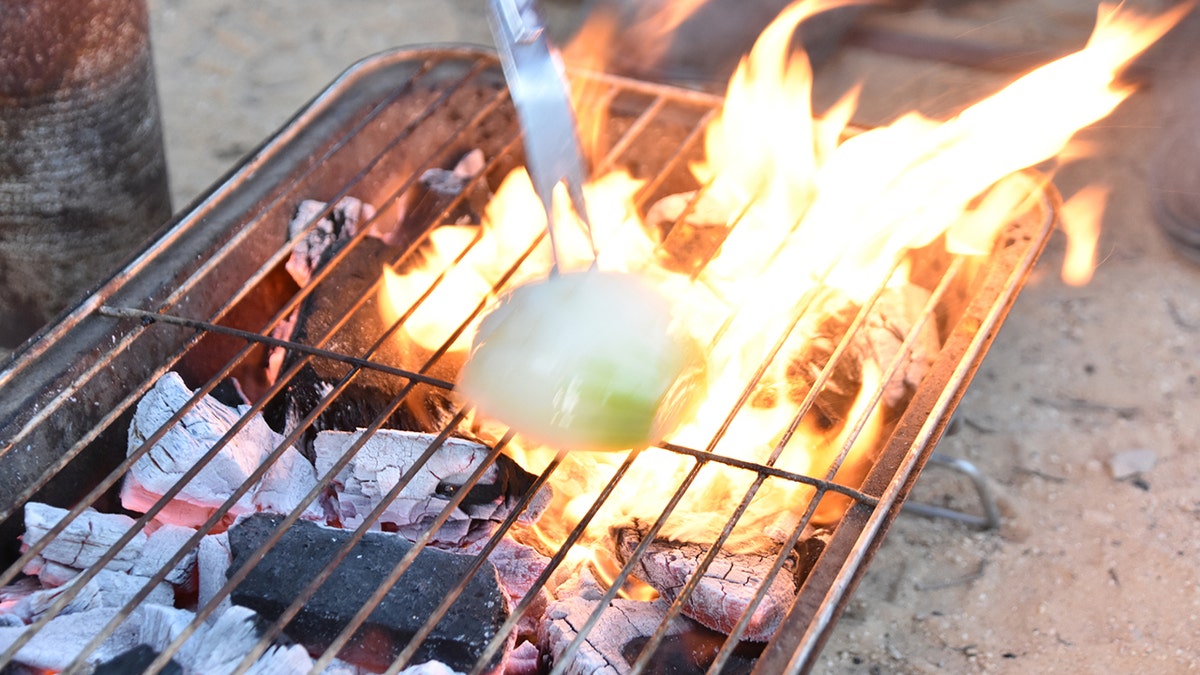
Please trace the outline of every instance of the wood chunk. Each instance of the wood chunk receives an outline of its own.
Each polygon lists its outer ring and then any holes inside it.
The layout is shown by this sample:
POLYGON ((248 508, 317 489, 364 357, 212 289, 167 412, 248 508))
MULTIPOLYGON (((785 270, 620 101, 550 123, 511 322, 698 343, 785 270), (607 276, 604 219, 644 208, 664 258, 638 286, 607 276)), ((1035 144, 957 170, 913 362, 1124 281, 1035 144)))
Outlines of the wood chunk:
MULTIPOLYGON (((465 575, 474 558, 425 547, 360 629, 339 657, 366 667, 385 666, 396 657, 443 599, 445 591, 465 575)), ((410 550, 409 542, 392 533, 370 532, 352 549, 327 580, 285 629, 286 635, 315 652, 323 651, 372 594, 397 562, 410 550)), ((253 609, 268 620, 274 620, 346 543, 350 533, 299 520, 285 533, 233 592, 233 603, 253 609)), ((463 672, 471 669, 508 615, 507 602, 493 567, 487 563, 470 580, 464 592, 415 653, 414 662, 437 660, 463 672)), ((279 527, 282 517, 257 513, 237 523, 229 532, 235 570, 247 563, 247 557, 279 527)), ((505 655, 501 652, 488 665, 489 669, 500 668, 505 655)))
MULTIPOLYGON (((616 599, 604 611, 599 620, 589 632, 585 642, 565 671, 569 675, 619 675, 628 671, 633 662, 627 658, 625 647, 629 643, 653 634, 665 616, 669 602, 661 598, 652 602, 616 599)), ((597 605, 595 600, 576 596, 550 603, 539 634, 539 649, 552 663, 561 656, 597 605)), ((685 619, 676 619, 668 630, 668 635, 675 635, 687 630, 691 624, 685 619)))
MULTIPOLYGON (((205 397, 186 413, 179 423, 170 428, 157 444, 136 462, 127 475, 121 489, 122 505, 131 510, 144 512, 180 479, 248 410, 248 406, 228 407, 210 397, 205 397)), ((279 444, 283 438, 268 427, 261 416, 255 415, 198 473, 158 515, 157 520, 190 527, 198 526, 233 493, 279 444)), ((134 452, 174 414, 181 409, 193 393, 177 373, 169 372, 162 376, 139 403, 129 429, 128 453, 134 452)), ((229 512, 229 518, 256 511, 254 490, 241 497, 229 512)), ((296 453, 290 447, 284 454, 296 453)))
MULTIPOLYGON (((132 518, 118 514, 105 514, 90 509, 83 512, 71 522, 42 550, 40 557, 46 561, 56 563, 78 570, 93 566, 135 522, 132 518)), ((22 538, 24 550, 42 539, 50 529, 66 516, 67 510, 36 502, 29 502, 25 505, 24 514, 26 531, 22 538)), ((148 536, 143 532, 138 532, 107 565, 106 569, 118 571, 128 571, 141 553, 148 536)), ((39 570, 27 566, 23 571, 27 574, 38 574, 39 570)))
MULTIPOLYGON (((703 578, 683 604, 683 613, 709 628, 728 634, 746 611, 773 563, 777 552, 737 553, 721 551, 703 574, 703 578)), ((679 591, 696 572, 711 545, 655 540, 637 564, 635 574, 669 600, 675 599, 679 591)), ((795 598, 797 591, 794 575, 795 561, 793 557, 770 582, 768 593, 754 610, 750 621, 741 637, 742 640, 764 642, 770 639, 795 598)), ((643 537, 635 527, 616 528, 614 536, 618 558, 626 564, 643 537)))
MULTIPOLYGON (((331 507, 341 526, 356 528, 435 440, 435 435, 384 429, 374 433, 336 477, 333 487, 337 497, 331 507)), ((412 479, 390 504, 374 527, 396 531, 412 540, 419 536, 444 507, 446 502, 491 452, 486 446, 459 438, 447 438, 440 448, 417 470, 412 479)), ((534 478, 505 456, 500 455, 430 542, 434 545, 453 548, 468 547, 491 535, 496 522, 507 517, 523 493, 528 490, 534 478)), ((313 446, 317 471, 324 476, 363 432, 324 431, 318 434, 313 446)), ((538 501, 543 510, 549 501, 549 489, 545 488, 538 501)))

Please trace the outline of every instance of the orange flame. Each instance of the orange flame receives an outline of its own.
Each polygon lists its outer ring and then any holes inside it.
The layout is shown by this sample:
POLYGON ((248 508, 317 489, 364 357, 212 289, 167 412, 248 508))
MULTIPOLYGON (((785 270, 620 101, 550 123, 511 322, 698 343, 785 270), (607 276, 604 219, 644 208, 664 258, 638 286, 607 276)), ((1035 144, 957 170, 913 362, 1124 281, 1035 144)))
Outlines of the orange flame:
MULTIPOLYGON (((850 418, 863 423, 824 429, 807 419, 791 432, 799 406, 787 396, 777 396, 774 405, 739 405, 739 398, 779 335, 786 334, 797 308, 818 289, 835 289, 837 297, 861 304, 881 286, 905 284, 905 254, 944 236, 951 252, 987 256, 996 234, 1030 198, 1030 182, 1004 178, 1059 154, 1077 130, 1108 115, 1132 91, 1115 80, 1124 65, 1166 32, 1189 9, 1184 5, 1152 20, 1102 5, 1095 32, 1084 49, 1037 69, 951 119, 938 122, 910 112, 889 125, 843 139, 857 97, 851 92, 823 118, 814 118, 810 107, 812 76, 806 56, 789 52, 792 33, 806 17, 842 4, 830 0, 806 0, 789 6, 764 32, 732 78, 721 114, 706 130, 704 159, 691 167, 709 211, 720 214, 729 230, 716 255, 695 279, 660 267, 655 252, 658 242, 641 221, 632 201, 642 183, 617 169, 598 178, 585 188, 602 269, 644 273, 675 298, 694 335, 709 348, 710 387, 694 418, 677 431, 672 442, 758 463, 776 453, 779 468, 822 478, 838 455, 849 453, 835 480, 857 486, 883 427, 879 392, 889 386, 881 364, 864 363, 850 418)), ((546 221, 524 170, 516 170, 499 187, 478 232, 444 227, 427 254, 426 266, 387 283, 400 308, 425 293, 443 273, 445 285, 404 323, 407 338, 423 344, 439 345, 513 268, 512 285, 544 276, 551 262, 547 241, 536 245, 546 221)), ((660 536, 709 542, 757 479, 757 474, 652 448, 643 451, 593 521, 589 537, 604 538, 610 526, 655 520, 684 480, 692 483, 660 536)), ((558 473, 555 505, 539 527, 543 536, 556 543, 575 525, 624 458, 608 454, 572 453, 558 473)), ((730 545, 754 546, 775 533, 792 531, 812 497, 812 489, 772 478, 761 483, 730 545)), ((571 210, 562 208, 560 244, 564 267, 574 270, 591 264, 591 250, 571 210)), ((544 468, 552 453, 520 445, 519 436, 510 453, 531 472, 544 468)), ((820 502, 816 522, 836 521, 847 502, 835 494, 820 502)), ((788 358, 776 358, 761 380, 764 386, 788 382, 788 358)), ((1067 233, 1095 240, 1095 229, 1072 218, 1067 233)), ((1071 259, 1086 256, 1073 242, 1071 259)))
POLYGON ((1109 193, 1108 188, 1089 186, 1081 190, 1063 204, 1060 215, 1062 229, 1067 236, 1067 246, 1063 265, 1062 278, 1065 283, 1076 286, 1085 285, 1091 281, 1096 265, 1096 251, 1100 234, 1100 222, 1109 193))

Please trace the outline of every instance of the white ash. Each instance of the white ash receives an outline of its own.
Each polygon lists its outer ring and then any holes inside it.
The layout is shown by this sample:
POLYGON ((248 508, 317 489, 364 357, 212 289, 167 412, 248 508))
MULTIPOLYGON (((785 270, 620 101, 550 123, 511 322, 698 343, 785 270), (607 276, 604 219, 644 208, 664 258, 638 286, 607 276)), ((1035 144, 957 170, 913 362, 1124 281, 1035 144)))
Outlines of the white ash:
MULTIPOLYGON (((232 672, 245 656, 259 642, 258 615, 245 607, 233 607, 198 627, 172 657, 182 668, 185 675, 219 675, 232 672)), ((192 612, 160 605, 147 605, 142 608, 144 616, 139 625, 139 642, 161 652, 182 633, 195 617, 192 612)), ((244 672, 256 675, 289 675, 310 670, 314 661, 300 645, 272 645, 244 672)))
MULTIPOLYGON (((131 510, 145 512, 211 449, 248 411, 248 406, 229 407, 207 395, 196 403, 147 453, 137 460, 125 478, 121 492, 122 505, 131 510)), ((260 414, 254 414, 157 516, 156 520, 193 527, 201 525, 263 462, 283 439, 270 429, 260 414)), ((129 429, 128 452, 132 454, 173 415, 185 405, 193 393, 177 373, 169 372, 162 376, 139 403, 129 429)), ((228 518, 256 511, 257 484, 231 507, 228 518)), ((273 480, 271 493, 261 497, 266 502, 287 501, 291 493, 278 494, 278 485, 273 480)), ((293 448, 287 448, 283 454, 300 454, 293 448)), ((281 458, 290 467, 295 458, 281 458)))
MULTIPOLYGON (((101 608, 119 608, 131 600, 148 582, 149 578, 105 570, 101 570, 79 590, 77 594, 64 606, 60 613, 64 616, 101 608)), ((78 584, 76 579, 61 586, 36 591, 23 597, 4 611, 27 624, 38 620, 64 593, 72 592, 78 584)), ((171 604, 174 600, 174 592, 168 584, 159 582, 149 593, 143 602, 171 604)))
MULTIPOLYGON (((200 542, 197 552, 198 591, 197 604, 200 608, 208 605, 227 581, 227 571, 231 563, 232 555, 227 532, 205 536, 200 542)), ((222 612, 232 605, 228 595, 224 595, 216 612, 222 612)))
MULTIPOLYGON (((337 496, 330 507, 343 528, 355 528, 399 482, 437 437, 432 434, 384 429, 375 432, 335 477, 333 487, 337 496)), ((385 523, 409 538, 417 536, 441 512, 449 498, 445 493, 447 483, 460 478, 464 480, 484 462, 491 451, 484 445, 459 438, 449 438, 417 469, 412 478, 387 507, 373 527, 379 530, 385 523)), ((460 504, 434 536, 431 543, 445 547, 464 547, 476 544, 491 533, 491 520, 502 518, 507 512, 500 508, 505 505, 505 495, 498 495, 496 500, 477 504, 460 504)), ((360 437, 362 432, 327 431, 319 432, 313 443, 317 473, 326 474, 360 437)), ((498 463, 493 463, 481 478, 480 485, 501 480, 498 463)))
MULTIPOLYGON (((51 541, 44 547, 39 555, 41 560, 77 570, 93 566, 135 523, 131 517, 118 514, 104 514, 88 508, 73 520, 51 541)), ((67 510, 36 502, 28 502, 24 509, 26 531, 22 538, 23 550, 42 540, 50 529, 66 516, 67 510)), ((128 571, 140 555, 148 537, 140 531, 106 564, 106 568, 117 571, 128 571)), ((34 561, 23 569, 26 574, 37 575, 41 569, 34 561)))
POLYGON ((285 267, 297 284, 302 287, 310 282, 312 273, 318 266, 322 255, 337 241, 353 237, 357 232, 361 223, 371 220, 376 212, 374 206, 349 196, 344 196, 305 234, 301 236, 303 231, 313 225, 313 220, 328 207, 328 203, 316 200, 304 200, 298 205, 295 213, 288 226, 288 237, 296 241, 285 267))
MULTIPOLYGON (((631 641, 652 635, 658 628, 665 616, 670 603, 662 598, 651 602, 615 598, 604 610, 599 620, 589 632, 585 641, 565 670, 568 675, 617 675, 627 672, 632 664, 625 657, 625 648, 631 641)), ((553 661, 560 657, 597 606, 597 601, 579 597, 572 597, 552 603, 548 608, 539 635, 539 649, 553 661)), ((676 618, 668 628, 666 635, 674 635, 688 629, 687 620, 676 618)))
MULTIPOLYGON (((15 661, 28 667, 56 671, 62 671, 82 652, 82 648, 119 612, 117 607, 101 607, 76 613, 60 615, 52 619, 35 634, 30 641, 18 650, 15 656, 15 661)), ((143 610, 139 607, 127 621, 123 623, 87 658, 90 663, 102 662, 114 657, 139 643, 138 627, 140 623, 138 614, 143 610)), ((6 650, 27 630, 26 626, 13 627, 0 627, 0 651, 6 650)))
MULTIPOLYGON (((187 544, 188 540, 196 533, 196 529, 168 524, 161 526, 149 535, 142 549, 142 553, 134 563, 130 571, 134 574, 149 577, 157 574, 162 567, 187 544)), ((181 559, 174 564, 163 580, 169 583, 180 586, 188 585, 191 581, 196 562, 196 552, 194 548, 186 551, 181 559)))

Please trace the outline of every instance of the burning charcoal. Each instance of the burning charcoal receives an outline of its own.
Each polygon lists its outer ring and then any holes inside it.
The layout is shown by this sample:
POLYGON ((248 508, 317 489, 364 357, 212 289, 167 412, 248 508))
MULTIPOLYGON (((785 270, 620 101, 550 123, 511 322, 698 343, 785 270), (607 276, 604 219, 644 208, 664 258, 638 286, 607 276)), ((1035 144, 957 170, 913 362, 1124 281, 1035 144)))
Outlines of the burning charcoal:
MULTIPOLYGON (((160 652, 145 644, 140 644, 99 665, 92 671, 92 675, 125 675, 144 672, 158 656, 160 652)), ((159 672, 163 675, 184 675, 183 668, 172 658, 159 672)))
MULTIPOLYGON (((531 547, 516 542, 508 537, 504 537, 489 556, 489 560, 495 565, 501 585, 514 606, 530 592, 539 576, 549 564, 550 559, 542 555, 531 547)), ((537 588, 536 596, 519 622, 516 631, 518 639, 534 639, 546 607, 551 598, 545 588, 537 588)))
MULTIPOLYGON (((335 479, 336 502, 331 507, 343 527, 357 527, 362 520, 397 483, 435 439, 433 435, 381 429, 371 436, 335 479)), ((395 531, 414 540, 440 512, 449 498, 489 454, 489 448, 480 444, 456 438, 447 438, 440 448, 419 468, 409 483, 387 507, 376 526, 395 531)), ((534 478, 502 454, 488 469, 461 504, 434 536, 431 544, 453 548, 465 547, 491 535, 495 522, 505 519, 534 478)), ((361 435, 361 431, 353 433, 322 431, 313 444, 317 470, 323 476, 361 435)), ((548 492, 537 499, 542 509, 549 500, 548 492)))
MULTIPOLYGON (((908 284, 884 290, 860 329, 854 336, 850 348, 837 363, 814 403, 822 428, 837 426, 845 419, 861 389, 863 363, 871 363, 880 370, 890 367, 899 353, 901 345, 929 298, 929 293, 918 286, 908 284)), ((791 399, 798 405, 803 400, 837 347, 845 338, 846 331, 860 310, 860 306, 838 292, 829 291, 818 298, 795 332, 792 343, 801 345, 792 355, 787 371, 791 399)), ((907 398, 921 381, 941 347, 933 322, 926 322, 914 340, 908 353, 884 388, 882 403, 893 410, 902 408, 907 398)))
POLYGON ((542 672, 541 667, 541 653, 535 642, 524 641, 519 643, 509 656, 505 666, 505 675, 537 675, 542 672))
MULTIPOLYGON (((614 675, 627 672, 637 656, 636 652, 627 656, 626 645, 654 634, 665 615, 670 602, 661 598, 652 602, 616 599, 604 610, 599 620, 589 632, 585 642, 565 671, 569 675, 614 675)), ((576 596, 550 603, 539 634, 539 648, 553 663, 578 635, 577 627, 582 626, 596 607, 596 600, 576 596)), ((668 629, 668 635, 676 635, 690 629, 693 624, 687 618, 677 618, 668 629)))
MULTIPOLYGON (((402 255, 403 249, 390 247, 373 237, 358 242, 321 283, 317 285, 302 305, 293 332, 287 339, 303 344, 311 344, 334 331, 322 347, 340 354, 360 356, 370 353, 372 361, 390 366, 418 370, 423 364, 411 355, 411 345, 396 335, 375 345, 392 323, 384 319, 375 287, 385 265, 391 265, 402 255), (369 299, 348 318, 347 301, 365 296, 369 299)), ((346 385, 345 389, 314 421, 310 428, 310 435, 322 430, 352 431, 369 425, 381 414, 391 409, 393 400, 409 382, 406 378, 371 369, 363 369, 346 385)), ((352 367, 341 361, 315 358, 308 361, 264 412, 269 423, 275 430, 291 430, 314 409, 328 391, 349 373, 352 367)), ((413 390, 402 407, 389 415, 384 425, 389 428, 434 431, 450 418, 453 407, 444 391, 423 384, 413 390)), ((449 363, 427 371, 432 376, 453 381, 456 367, 449 363)), ((301 355, 289 351, 284 361, 285 368, 301 355)))
MULTIPOLYGON (((188 675, 231 672, 261 638, 260 619, 251 609, 233 606, 213 620, 199 627, 178 650, 173 657, 188 675)), ((160 652, 179 636, 195 617, 191 612, 159 605, 148 605, 142 608, 144 616, 139 625, 140 642, 160 652)), ((308 672, 314 661, 301 645, 286 646, 277 644, 268 648, 246 672, 258 675, 308 672)))
MULTIPOLYGON (((739 620, 770 571, 776 552, 740 553, 721 551, 705 571, 701 580, 683 606, 683 614, 714 630, 729 634, 739 620)), ((696 572, 700 562, 707 553, 709 545, 693 543, 655 540, 638 563, 635 573, 669 600, 674 600, 677 592, 696 572)), ((748 641, 765 642, 771 637, 794 600, 797 590, 793 572, 796 563, 793 558, 770 582, 768 593, 754 610, 752 617, 741 638, 748 641)), ((617 528, 614 534, 617 555, 625 564, 642 539, 636 527, 617 528)))
MULTIPOLYGON (((306 286, 325 253, 337 242, 352 238, 358 231, 360 222, 368 222, 375 214, 375 207, 347 195, 341 199, 304 237, 298 240, 286 265, 286 269, 299 286, 306 286)), ((315 200, 306 200, 301 202, 288 226, 288 239, 296 239, 329 204, 315 200)))
MULTIPOLYGON (((198 589, 197 606, 206 606, 226 582, 228 570, 232 556, 229 546, 228 534, 224 532, 219 534, 209 535, 201 539, 197 552, 198 589)), ((229 598, 224 597, 217 612, 225 611, 231 604, 229 598)))
MULTIPOLYGON (((930 298, 930 293, 921 287, 911 284, 886 288, 869 315, 859 345, 861 360, 871 359, 882 368, 888 367, 898 356, 903 339, 913 328, 914 321, 923 314, 923 310, 930 298)), ((940 342, 935 323, 929 320, 922 327, 906 356, 884 390, 883 402, 892 409, 900 408, 907 397, 917 388, 940 349, 940 342)))
POLYGON ((666 259, 662 262, 666 268, 686 274, 695 274, 716 255, 729 231, 727 224, 736 213, 727 207, 717 203, 710 192, 699 193, 693 191, 666 196, 655 203, 648 211, 645 222, 662 234, 666 259))
MULTIPOLYGON (((104 514, 89 509, 79 515, 43 549, 39 557, 44 561, 55 563, 77 570, 93 566, 136 521, 127 516, 116 514, 104 514)), ((26 532, 22 538, 25 549, 42 539, 50 529, 66 516, 67 510, 36 502, 28 502, 24 510, 26 532)), ((140 532, 106 565, 106 569, 117 571, 128 571, 140 555, 147 539, 145 532, 140 532)), ((27 565, 23 571, 27 574, 36 575, 41 570, 27 565)))
MULTIPOLYGON (((281 517, 258 513, 243 520, 229 530, 234 570, 248 563, 257 564, 233 592, 233 603, 253 609, 268 620, 274 620, 348 541, 349 533, 301 520, 291 527, 261 560, 248 561, 249 555, 278 529, 281 517)), ((369 667, 387 664, 396 657, 445 596, 446 590, 468 573, 473 557, 425 548, 377 606, 340 657, 369 667)), ((315 652, 322 651, 364 604, 394 566, 410 549, 409 542, 391 533, 369 532, 349 553, 286 628, 286 634, 315 652)), ((417 650, 414 662, 436 660, 463 672, 471 669, 508 615, 507 603, 493 567, 487 563, 470 580, 464 592, 417 650)), ((501 652, 488 666, 497 669, 505 656, 501 652)))
MULTIPOLYGON (((71 614, 61 614, 48 622, 32 639, 17 651, 15 659, 19 664, 54 672, 64 670, 80 653, 82 649, 117 613, 118 609, 114 607, 104 607, 71 614)), ((87 658, 90 663, 104 662, 138 644, 138 613, 142 610, 135 610, 134 616, 124 623, 91 654, 87 658)), ((0 651, 6 650, 28 630, 26 626, 13 627, 0 627, 0 651)))
MULTIPOLYGON (((105 607, 118 608, 126 603, 146 585, 148 578, 117 572, 102 570, 91 579, 63 609, 63 614, 72 614, 105 607)), ((11 612, 28 624, 38 619, 62 594, 77 585, 74 580, 59 587, 34 592, 20 599, 12 608, 11 612)), ((174 600, 174 593, 168 584, 160 583, 147 595, 145 602, 171 604, 174 600)))
MULTIPOLYGON (((404 229, 411 231, 423 231, 431 227, 449 223, 465 225, 479 223, 490 196, 486 183, 482 181, 447 215, 439 219, 440 215, 451 203, 485 167, 486 161, 482 150, 475 149, 463 156, 452 170, 437 168, 427 170, 421 176, 419 189, 404 219, 404 229)), ((379 238, 396 246, 400 243, 385 235, 379 238)))
MULTIPOLYGON (((170 429, 153 448, 136 462, 126 477, 121 490, 122 505, 131 510, 144 512, 178 481, 248 410, 245 406, 230 408, 206 396, 185 413, 181 421, 170 429)), ((239 487, 283 439, 267 426, 261 416, 255 415, 198 473, 156 517, 160 521, 194 527, 199 525, 239 487)), ((135 451, 177 411, 181 409, 193 393, 176 373, 169 372, 162 376, 139 403, 129 429, 129 453, 135 451)), ((230 518, 255 511, 256 493, 251 491, 238 500, 229 513, 230 518)), ((308 478, 314 485, 315 477, 298 472, 289 474, 289 480, 300 482, 308 478)), ((285 467, 293 464, 300 458, 288 459, 285 455, 297 452, 289 447, 281 461, 285 467)), ((264 501, 273 502, 273 498, 264 496, 264 501)))

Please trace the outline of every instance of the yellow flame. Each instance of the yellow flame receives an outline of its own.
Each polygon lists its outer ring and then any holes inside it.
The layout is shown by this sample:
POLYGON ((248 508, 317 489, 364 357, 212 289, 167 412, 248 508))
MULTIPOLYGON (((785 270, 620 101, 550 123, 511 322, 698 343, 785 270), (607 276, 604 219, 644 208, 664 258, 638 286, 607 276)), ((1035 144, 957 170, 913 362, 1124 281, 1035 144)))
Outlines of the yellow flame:
POLYGON ((1063 204, 1060 215, 1061 228, 1067 236, 1067 246, 1063 265, 1062 278, 1065 283, 1076 286, 1085 285, 1091 281, 1096 265, 1096 250, 1100 234, 1100 222, 1109 193, 1107 188, 1096 186, 1089 186, 1082 189, 1063 204))
MULTIPOLYGON (((844 302, 862 303, 880 286, 907 283, 907 252, 943 238, 952 253, 986 256, 998 231, 1028 204, 1034 186, 1014 173, 1058 155, 1077 130, 1104 117, 1131 92, 1115 79, 1125 64, 1166 32, 1189 8, 1183 5, 1151 20, 1102 5, 1095 32, 1085 48, 1025 75, 997 93, 943 122, 907 113, 889 125, 844 138, 856 97, 854 91, 820 120, 811 111, 812 74, 805 55, 790 52, 792 32, 805 17, 847 3, 807 0, 791 5, 767 28, 732 78, 720 116, 706 129, 704 159, 691 166, 707 207, 728 230, 715 256, 694 279, 659 265, 657 236, 642 223, 632 201, 643 183, 620 169, 598 177, 585 190, 602 269, 641 272, 661 284, 701 343, 709 344, 710 387, 695 416, 674 435, 673 442, 752 462, 762 462, 777 449, 798 412, 798 402, 781 392, 771 404, 738 405, 748 382, 759 372, 761 389, 787 388, 789 358, 777 357, 766 372, 759 371, 779 336, 787 333, 796 312, 820 290, 844 302)), ((399 306, 423 295, 443 273, 445 285, 403 324, 407 338, 429 346, 445 339, 505 278, 510 286, 546 275, 551 260, 546 240, 539 243, 546 220, 524 170, 515 170, 500 185, 480 228, 449 228, 432 243, 424 266, 386 284, 399 306)), ((643 451, 593 521, 589 537, 601 540, 612 525, 654 521, 691 471, 691 485, 661 535, 709 542, 758 477, 751 472, 652 448, 643 451)), ((848 424, 823 429, 807 416, 779 452, 777 467, 820 477, 844 447, 849 453, 835 480, 855 487, 862 480, 884 424, 875 393, 888 386, 881 364, 864 363, 848 424)), ((624 458, 612 454, 572 453, 558 472, 555 503, 539 527, 551 541, 559 541, 581 518, 624 458)), ((734 536, 734 545, 755 545, 768 533, 789 531, 812 499, 813 489, 772 478, 763 482, 734 536)), ((571 270, 591 264, 591 248, 563 198, 558 230, 564 267, 571 270)), ((517 440, 510 453, 532 472, 544 467, 553 454, 517 440)), ((836 521, 848 503, 846 497, 828 494, 818 506, 816 522, 836 521)), ((1078 252, 1094 229, 1071 217, 1072 259, 1094 256, 1078 252)))

